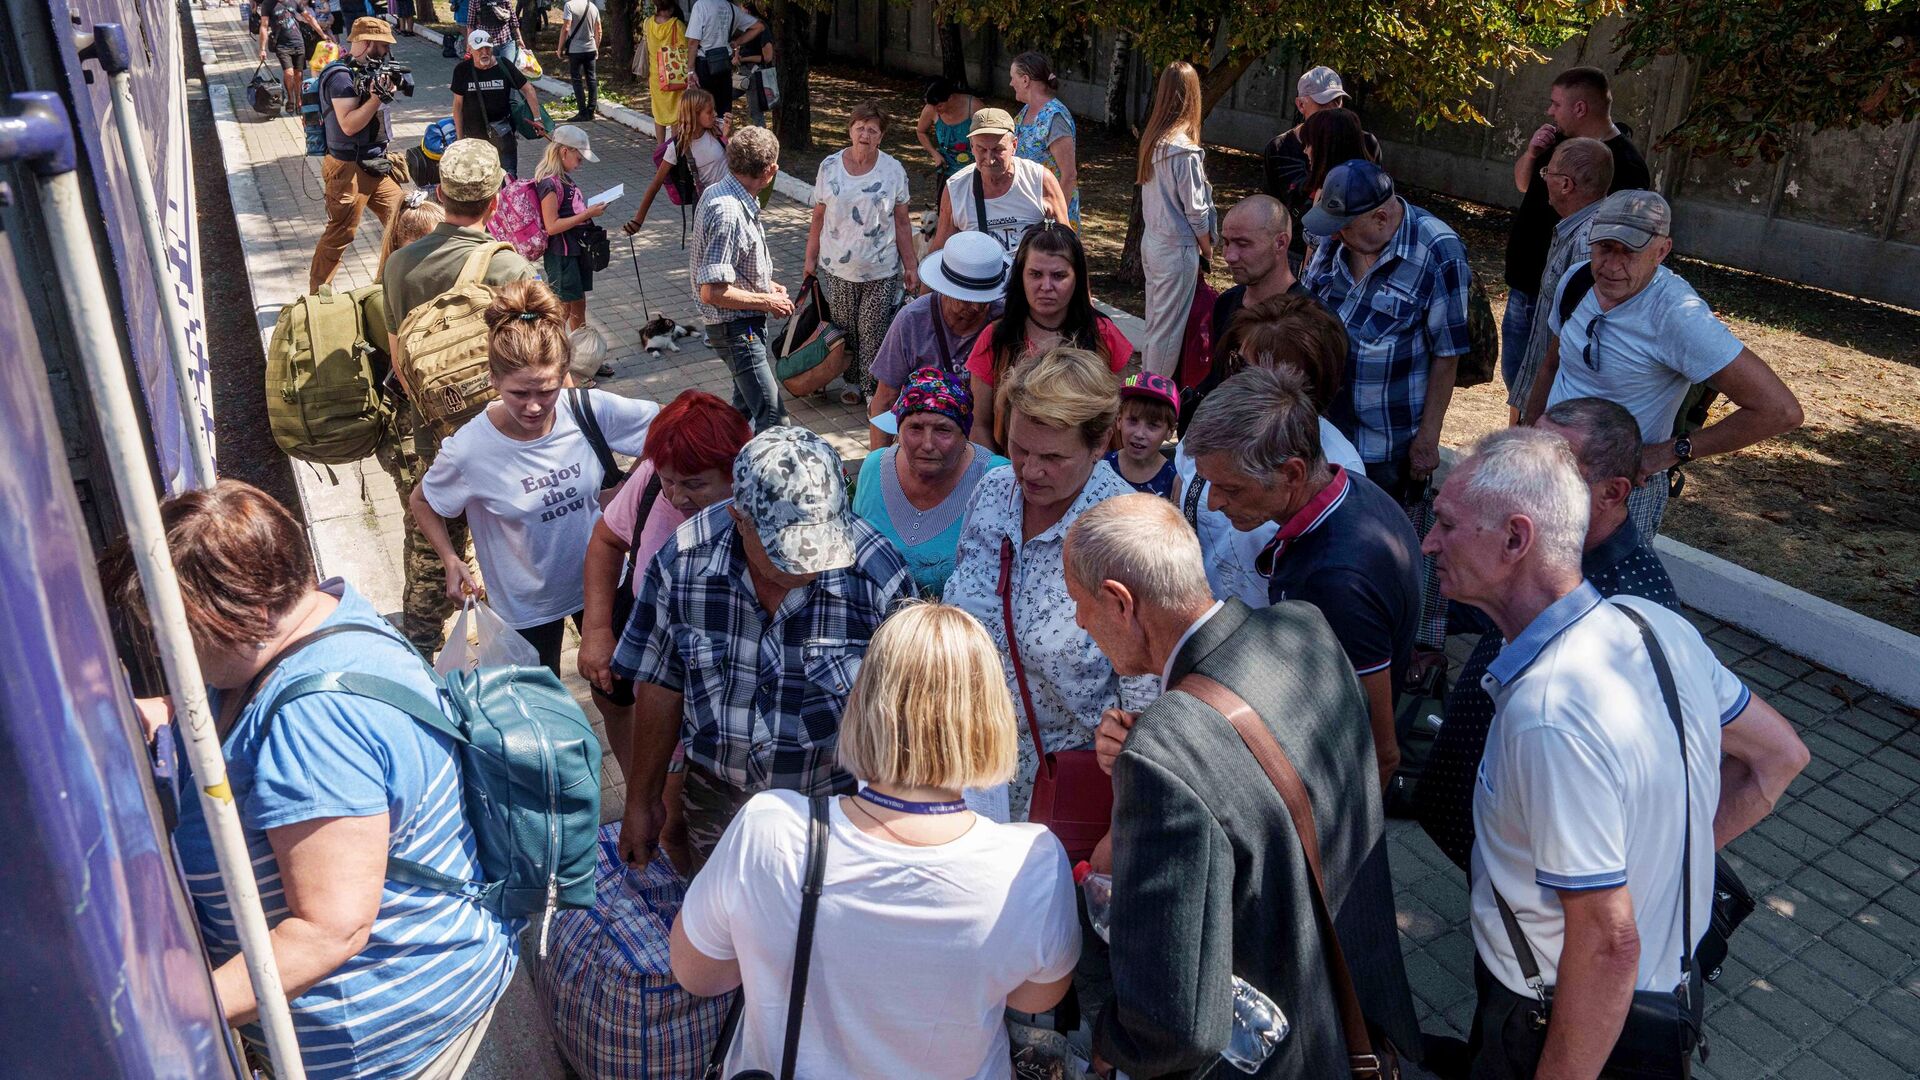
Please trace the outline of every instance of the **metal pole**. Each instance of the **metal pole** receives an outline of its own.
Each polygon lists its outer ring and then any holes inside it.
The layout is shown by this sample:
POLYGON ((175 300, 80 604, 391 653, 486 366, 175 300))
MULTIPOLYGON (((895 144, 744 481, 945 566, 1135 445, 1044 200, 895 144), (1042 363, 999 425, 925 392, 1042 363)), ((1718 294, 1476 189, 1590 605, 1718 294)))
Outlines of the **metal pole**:
POLYGON ((120 23, 96 24, 93 36, 94 54, 110 77, 113 112, 126 169, 132 185, 136 214, 141 222, 143 239, 159 308, 167 330, 172 371, 199 485, 210 485, 217 478, 208 436, 203 430, 202 417, 210 413, 201 399, 192 368, 193 361, 186 325, 186 314, 175 296, 166 294, 165 287, 173 280, 162 230, 163 219, 147 164, 144 140, 135 110, 130 78, 131 58, 125 33, 120 23))
POLYGON ((64 284, 73 331, 103 440, 156 642, 171 691, 175 721, 184 734, 212 844, 257 1002, 260 1019, 279 1080, 304 1080, 305 1075, 245 839, 229 785, 155 491, 155 480, 141 441, 139 416, 131 391, 77 181, 69 117, 58 95, 46 91, 12 94, 13 116, 0 121, 0 157, 31 157, 57 269, 64 284))

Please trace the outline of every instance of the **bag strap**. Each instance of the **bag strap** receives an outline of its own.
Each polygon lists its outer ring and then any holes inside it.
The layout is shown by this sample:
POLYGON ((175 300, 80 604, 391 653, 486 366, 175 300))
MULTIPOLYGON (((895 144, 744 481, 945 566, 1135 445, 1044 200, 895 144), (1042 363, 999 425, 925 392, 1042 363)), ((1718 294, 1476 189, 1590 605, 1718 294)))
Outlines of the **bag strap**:
MULTIPOLYGON (((568 39, 566 51, 570 53, 574 51, 573 46, 577 43, 581 29, 585 28, 588 22, 586 11, 584 8, 580 17, 568 39)), ((563 18, 567 13, 563 6, 563 18)), ((586 8, 591 8, 593 4, 589 3, 586 8)))
POLYGON ((492 256, 500 251, 512 247, 506 242, 492 241, 480 245, 467 257, 453 287, 458 288, 466 285, 480 282, 488 270, 492 256))
POLYGON ((1357 1076, 1379 1076, 1382 1071, 1381 1059, 1375 1055, 1349 966, 1337 935, 1325 887, 1316 827, 1311 802, 1301 777, 1265 723, 1241 696, 1212 678, 1191 672, 1173 688, 1191 695, 1223 715, 1242 739, 1287 807, 1313 881, 1312 902, 1323 945, 1323 953, 1348 1050, 1350 1074, 1357 1076))
POLYGON ((1198 529, 1198 514, 1203 504, 1206 482, 1198 474, 1196 469, 1183 495, 1181 510, 1183 516, 1191 527, 1198 529))
POLYGON ((829 796, 815 796, 810 799, 810 830, 807 870, 802 892, 802 902, 789 1000, 787 1022, 780 1074, 781 1080, 794 1080, 801 1030, 803 1009, 820 896, 823 892, 825 867, 830 837, 828 813, 829 796))
POLYGON ((1017 639, 1013 617, 1011 593, 1011 574, 1014 552, 1011 538, 1003 536, 1000 557, 1000 572, 997 590, 1002 602, 1002 616, 1007 642, 1008 652, 1012 662, 1036 757, 1040 763, 1039 768, 1051 777, 1053 772, 1053 763, 1049 760, 1045 751, 1017 639))
POLYGON ((1559 315, 1563 325, 1572 315, 1586 295, 1591 291, 1594 281, 1591 263, 1587 262, 1576 268, 1561 292, 1559 300, 1559 315))
POLYGON ((988 219, 984 189, 984 180, 981 172, 976 163, 972 179, 972 188, 973 198, 976 215, 976 230, 991 236, 988 226, 988 219))
POLYGON ((603 470, 601 489, 611 488, 626 479, 627 473, 618 466, 612 450, 597 419, 587 390, 575 387, 568 390, 569 407, 576 423, 594 451, 603 470))
POLYGON ((662 485, 657 472, 650 476, 642 492, 641 499, 631 531, 631 538, 624 561, 620 581, 621 587, 631 588, 637 569, 637 550, 640 536, 661 493, 662 485))

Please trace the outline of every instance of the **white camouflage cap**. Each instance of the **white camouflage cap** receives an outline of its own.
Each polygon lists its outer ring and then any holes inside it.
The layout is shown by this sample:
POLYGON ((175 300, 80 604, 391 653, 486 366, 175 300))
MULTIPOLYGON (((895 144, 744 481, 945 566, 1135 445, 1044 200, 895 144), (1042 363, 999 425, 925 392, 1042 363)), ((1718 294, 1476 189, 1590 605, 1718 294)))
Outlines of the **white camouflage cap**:
POLYGON ((772 563, 785 574, 813 574, 844 568, 855 562, 855 544, 840 457, 828 442, 814 432, 804 427, 776 426, 763 431, 745 444, 733 463, 734 503, 753 525, 772 563))

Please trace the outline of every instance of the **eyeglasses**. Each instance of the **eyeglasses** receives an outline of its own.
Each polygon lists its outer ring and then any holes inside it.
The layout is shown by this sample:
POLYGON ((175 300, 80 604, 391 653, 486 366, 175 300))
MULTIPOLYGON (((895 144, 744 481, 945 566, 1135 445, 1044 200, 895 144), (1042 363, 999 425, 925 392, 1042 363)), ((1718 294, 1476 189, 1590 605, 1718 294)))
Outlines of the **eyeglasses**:
POLYGON ((1599 369, 1599 361, 1595 351, 1599 334, 1599 328, 1602 323, 1602 316, 1596 314, 1589 322, 1586 329, 1586 340, 1582 349, 1582 361, 1591 371, 1597 373, 1599 369))

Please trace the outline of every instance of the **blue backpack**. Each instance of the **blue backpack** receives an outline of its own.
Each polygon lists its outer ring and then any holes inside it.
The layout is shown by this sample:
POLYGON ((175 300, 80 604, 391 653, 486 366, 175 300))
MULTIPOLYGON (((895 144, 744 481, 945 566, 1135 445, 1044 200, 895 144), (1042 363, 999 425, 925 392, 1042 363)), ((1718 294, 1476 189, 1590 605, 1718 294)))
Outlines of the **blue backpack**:
MULTIPOLYGON (((352 672, 314 674, 296 679, 279 692, 266 709, 266 724, 291 700, 314 693, 345 693, 385 703, 451 739, 459 748, 466 817, 475 831, 483 881, 460 881, 412 861, 388 857, 388 880, 469 896, 502 918, 542 914, 548 922, 557 908, 591 908, 595 901, 596 842, 600 813, 601 745, 590 723, 558 678, 546 667, 498 667, 434 678, 441 689, 436 703, 407 686, 382 677, 352 672)), ((280 662, 314 642, 337 633, 362 632, 400 642, 372 626, 347 624, 321 629, 290 644, 253 682, 256 689, 280 662)), ((542 924, 542 955, 548 927, 542 924)))

